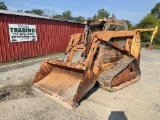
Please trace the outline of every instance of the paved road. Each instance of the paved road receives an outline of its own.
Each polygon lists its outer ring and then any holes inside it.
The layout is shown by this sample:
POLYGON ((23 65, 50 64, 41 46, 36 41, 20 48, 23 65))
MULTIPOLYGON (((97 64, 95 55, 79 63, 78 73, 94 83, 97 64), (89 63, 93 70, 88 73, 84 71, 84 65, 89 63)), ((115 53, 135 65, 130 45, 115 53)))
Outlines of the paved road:
POLYGON ((39 69, 40 63, 34 65, 14 70, 7 71, 9 72, 0 73, 0 120, 21 120, 26 119, 31 120, 48 120, 52 119, 57 120, 97 120, 95 119, 102 120, 147 120, 159 120, 160 116, 160 51, 156 50, 151 51, 142 49, 141 58, 141 66, 142 76, 140 81, 128 87, 116 92, 112 93, 107 92, 102 90, 95 87, 87 94, 76 109, 71 111, 64 108, 60 105, 49 99, 46 96, 39 94, 31 88, 31 83, 37 70, 39 69))

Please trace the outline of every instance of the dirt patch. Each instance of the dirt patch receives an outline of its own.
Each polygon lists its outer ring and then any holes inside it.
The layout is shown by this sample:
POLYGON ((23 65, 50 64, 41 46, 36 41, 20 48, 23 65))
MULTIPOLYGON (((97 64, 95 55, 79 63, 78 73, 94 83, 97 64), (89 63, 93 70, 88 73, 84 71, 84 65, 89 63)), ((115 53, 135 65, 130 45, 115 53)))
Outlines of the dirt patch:
POLYGON ((23 84, 19 85, 14 85, 6 86, 0 89, 0 102, 14 99, 25 98, 30 97, 34 97, 34 95, 31 90, 31 88, 27 85, 29 84, 23 84))

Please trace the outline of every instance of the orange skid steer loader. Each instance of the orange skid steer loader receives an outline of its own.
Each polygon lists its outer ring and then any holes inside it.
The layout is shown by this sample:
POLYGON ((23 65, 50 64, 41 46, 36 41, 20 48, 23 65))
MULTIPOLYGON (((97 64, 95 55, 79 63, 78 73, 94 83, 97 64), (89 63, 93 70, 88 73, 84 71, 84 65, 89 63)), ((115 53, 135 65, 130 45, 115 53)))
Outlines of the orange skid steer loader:
POLYGON ((99 87, 104 90, 111 91, 116 91, 136 82, 140 79, 140 70, 139 66, 140 58, 141 42, 140 35, 140 31, 136 30, 130 31, 95 31, 97 30, 91 32, 89 37, 84 36, 84 34, 76 34, 71 37, 72 39, 66 51, 66 60, 60 60, 48 59, 44 60, 33 82, 33 85, 38 91, 43 92, 51 98, 65 107, 69 109, 74 109, 78 104, 78 103, 85 95, 95 84, 97 82, 99 83, 99 87), (74 57, 77 52, 81 53, 79 57, 76 61, 73 61, 74 57), (83 41, 86 44, 77 44, 83 41))

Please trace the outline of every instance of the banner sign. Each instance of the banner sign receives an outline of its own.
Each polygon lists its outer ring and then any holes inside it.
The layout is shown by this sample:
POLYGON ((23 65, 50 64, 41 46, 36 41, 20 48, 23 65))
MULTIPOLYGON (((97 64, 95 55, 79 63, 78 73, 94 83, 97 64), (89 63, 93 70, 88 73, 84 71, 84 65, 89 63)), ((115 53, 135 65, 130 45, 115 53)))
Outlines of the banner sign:
POLYGON ((37 41, 37 40, 36 25, 32 25, 18 24, 9 24, 9 30, 10 38, 10 42, 17 42, 32 41, 37 41))

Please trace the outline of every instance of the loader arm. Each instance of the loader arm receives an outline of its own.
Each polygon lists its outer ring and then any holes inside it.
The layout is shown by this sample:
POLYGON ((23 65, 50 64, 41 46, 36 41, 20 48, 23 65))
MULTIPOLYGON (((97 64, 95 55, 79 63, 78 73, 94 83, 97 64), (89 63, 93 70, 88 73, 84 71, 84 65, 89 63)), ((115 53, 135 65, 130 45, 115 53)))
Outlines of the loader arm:
POLYGON ((124 31, 100 32, 96 32, 92 34, 90 41, 92 41, 88 51, 85 56, 87 56, 86 60, 83 64, 89 68, 91 69, 93 66, 93 73, 97 76, 99 76, 97 80, 99 81, 100 87, 101 88, 108 91, 115 91, 123 88, 138 81, 140 78, 140 70, 139 66, 140 56, 141 45, 140 32, 136 30, 132 31, 124 31), (118 55, 115 59, 111 56, 115 53, 117 54, 118 53, 112 51, 108 52, 102 52, 105 51, 106 47, 112 48, 114 50, 122 54, 122 56, 118 57, 118 55), (119 38, 127 39, 125 47, 122 47, 117 43, 113 41, 119 38), (103 63, 103 59, 104 60, 108 58, 108 63, 103 63), (98 52, 100 55, 95 58, 95 56, 98 52), (102 58, 106 53, 106 57, 102 58), (127 41, 132 41, 130 45, 130 42, 127 41), (132 49, 127 49, 127 48, 131 48, 132 49))
POLYGON ((87 66, 90 67, 92 62, 91 60, 92 60, 94 55, 97 51, 97 49, 100 44, 100 43, 105 42, 106 42, 111 46, 117 49, 122 52, 122 53, 127 55, 129 56, 133 56, 139 61, 140 52, 141 44, 140 36, 140 32, 136 30, 132 31, 110 31, 106 32, 106 31, 101 32, 97 32, 93 33, 91 37, 90 42, 89 48, 85 48, 89 51, 85 52, 85 55, 83 56, 88 56, 85 62, 83 63, 87 66), (121 37, 133 37, 132 45, 131 47, 131 51, 126 50, 128 49, 122 48, 114 43, 110 41, 113 38, 118 38, 121 37))
MULTIPOLYGON (((114 15, 110 18, 105 18, 97 20, 87 20, 85 24, 86 24, 85 33, 74 34, 70 36, 70 40, 68 45, 65 51, 65 59, 61 60, 50 59, 44 60, 42 64, 33 81, 33 88, 43 93, 48 96, 52 99, 65 107, 69 109, 74 109, 90 89, 94 86, 96 82, 98 83, 100 88, 109 91, 113 91, 121 89, 130 84, 132 84, 140 79, 140 70, 139 66, 140 54, 141 43, 140 36, 140 32, 147 31, 143 29, 128 31, 127 23, 121 20, 117 20, 114 15)), ((151 32, 154 29, 150 29, 151 32)))
POLYGON ((152 34, 151 41, 150 39, 150 44, 154 44, 153 43, 154 38, 158 31, 158 26, 156 26, 152 34))
POLYGON ((70 36, 70 41, 65 51, 65 54, 67 54, 71 49, 79 44, 80 44, 84 43, 85 39, 85 34, 83 33, 76 33, 78 34, 74 34, 70 36))
POLYGON ((158 26, 154 27, 156 28, 147 28, 141 29, 137 29, 135 30, 142 32, 140 33, 145 32, 149 32, 153 31, 152 34, 150 41, 150 45, 154 44, 153 43, 154 38, 156 34, 158 31, 158 26))
POLYGON ((41 92, 47 93, 48 96, 65 107, 69 109, 74 109, 77 105, 77 104, 95 84, 99 79, 98 79, 102 72, 108 71, 107 74, 104 73, 109 81, 107 84, 110 88, 118 85, 127 81, 133 80, 129 83, 132 83, 139 80, 140 73, 139 66, 137 62, 139 60, 141 43, 140 40, 140 32, 135 30, 131 31, 101 31, 92 33, 89 40, 87 46, 77 45, 85 40, 82 38, 83 34, 77 34, 72 36, 66 52, 69 52, 68 56, 66 61, 62 60, 44 60, 33 82, 33 85, 35 89, 41 92), (107 49, 109 54, 110 60, 112 60, 107 62, 109 63, 103 64, 103 58, 101 63, 99 60, 104 56, 97 55, 103 51, 104 45, 112 49, 113 49, 113 54, 111 54, 109 49, 107 49), (73 57, 76 51, 85 51, 79 59, 84 58, 83 62, 73 62, 73 57), (112 67, 116 66, 116 70, 112 71, 112 67), (122 47, 118 42, 122 42, 123 43, 122 47), (108 64, 107 68, 102 66, 108 64), (112 55, 116 58, 117 59, 112 59, 112 55), (116 43, 117 39, 121 40, 116 43), (119 55, 119 57, 116 56, 119 55), (110 73, 115 73, 113 74, 110 73))

